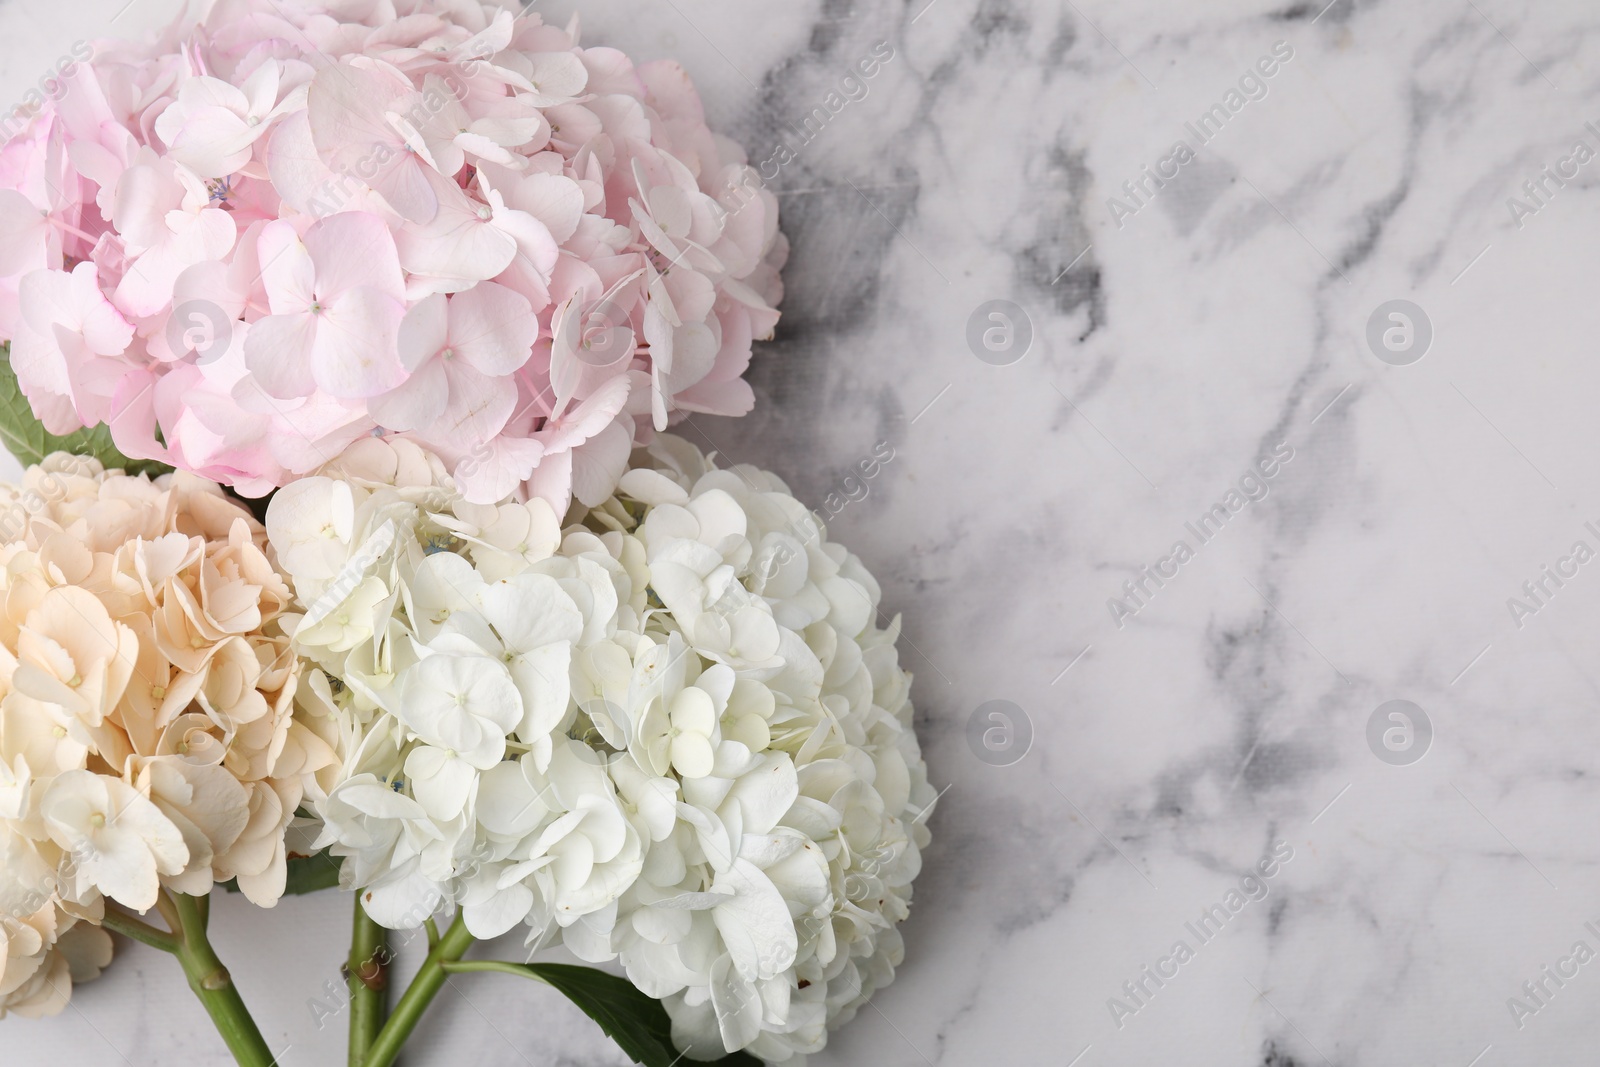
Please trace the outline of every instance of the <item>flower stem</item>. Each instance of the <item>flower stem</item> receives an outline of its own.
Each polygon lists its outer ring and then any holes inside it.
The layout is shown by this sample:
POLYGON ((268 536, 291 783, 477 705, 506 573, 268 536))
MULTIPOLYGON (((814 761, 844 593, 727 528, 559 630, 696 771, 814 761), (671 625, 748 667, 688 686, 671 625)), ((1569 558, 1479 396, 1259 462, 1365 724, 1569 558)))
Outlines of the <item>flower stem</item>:
POLYGON ((352 1067, 359 1067, 364 1063, 384 1021, 387 1005, 389 952, 387 944, 387 932, 368 915, 363 906, 359 891, 355 896, 353 929, 350 955, 346 967, 346 977, 350 998, 348 1061, 352 1067))
POLYGON ((454 921, 430 952, 421 969, 402 997, 370 1048, 364 1067, 390 1067, 420 1020, 423 1013, 443 986, 448 976, 443 964, 457 962, 475 940, 466 928, 463 913, 458 912, 454 921))
POLYGON ((176 953, 178 948, 178 938, 173 934, 159 929, 108 905, 103 916, 102 925, 107 929, 169 953, 176 953))
POLYGON ((175 919, 176 955, 188 979, 190 987, 206 1009, 240 1067, 273 1067, 276 1061, 245 1006, 228 972, 215 953, 206 936, 208 908, 202 899, 182 894, 164 894, 163 914, 175 919))

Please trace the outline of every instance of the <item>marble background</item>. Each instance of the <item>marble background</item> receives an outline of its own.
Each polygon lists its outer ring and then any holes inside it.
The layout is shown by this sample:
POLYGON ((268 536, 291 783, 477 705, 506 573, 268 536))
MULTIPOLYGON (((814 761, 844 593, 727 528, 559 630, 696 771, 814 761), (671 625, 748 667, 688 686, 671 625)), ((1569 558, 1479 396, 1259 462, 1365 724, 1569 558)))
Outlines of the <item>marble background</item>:
MULTIPOLYGON (((1600 949, 1600 800, 1600 690, 1586 634, 1600 633, 1600 562, 1578 563, 1575 542, 1600 549, 1600 439, 1594 414, 1599 161, 1549 179, 1580 141, 1600 150, 1600 16, 1589 3, 1504 0, 909 0, 598 0, 582 9, 588 39, 686 63, 714 122, 764 160, 784 141, 796 152, 774 181, 794 250, 779 337, 757 353, 755 415, 689 427, 701 445, 780 471, 812 503, 847 499, 831 527, 882 577, 887 610, 904 613, 921 730, 941 801, 900 978, 813 1065, 1017 1064, 1222 1066, 1591 1064, 1600 1030, 1600 964, 1572 960, 1575 942, 1600 949), (794 130, 858 61, 886 41, 894 59, 808 144, 794 130), (1276 849, 1273 871, 1206 941, 1188 928, 1276 849), (1392 299, 1417 305, 1410 348, 1368 344, 1368 320, 1392 299), (1194 154, 1163 187, 1123 192, 1183 140, 1194 154), (896 456, 862 492, 849 472, 882 441, 896 456), (1275 70, 1228 111, 1229 91, 1276 47, 1275 70), (1229 521, 1204 543, 1185 527, 1221 502, 1229 521), (1216 103, 1229 119, 1205 144, 1187 128, 1216 103), (1577 572, 1531 601, 1521 589, 1548 567, 1577 572), (1268 480, 1247 476, 1260 458, 1292 452, 1268 480), (1013 704, 1007 730, 978 710, 993 700, 1013 704), (1150 593, 1111 608, 1131 580, 1150 593), (967 340, 994 326, 998 352, 967 340), (1143 967, 1177 968, 1158 988, 1143 967), (1578 969, 1558 987, 1543 968, 1578 969), (1405 721, 1377 708, 1409 700, 1405 721)), ((225 1054, 168 958, 133 946, 58 1019, 4 1022, 0 1063, 224 1065, 225 1054)), ((347 901, 331 893, 249 917, 236 898, 219 906, 219 949, 290 1067, 342 1063, 342 1019, 318 1028, 313 1005, 345 952, 347 901)), ((587 1020, 548 991, 475 975, 452 982, 409 1058, 419 1064, 538 1065, 623 1063, 587 1020)), ((0 90, 14 98, 75 38, 98 35, 127 0, 0 2, 0 90)), ((172 0, 132 0, 116 32, 163 21, 172 0)), ((564 19, 572 3, 540 0, 540 12, 564 19)))

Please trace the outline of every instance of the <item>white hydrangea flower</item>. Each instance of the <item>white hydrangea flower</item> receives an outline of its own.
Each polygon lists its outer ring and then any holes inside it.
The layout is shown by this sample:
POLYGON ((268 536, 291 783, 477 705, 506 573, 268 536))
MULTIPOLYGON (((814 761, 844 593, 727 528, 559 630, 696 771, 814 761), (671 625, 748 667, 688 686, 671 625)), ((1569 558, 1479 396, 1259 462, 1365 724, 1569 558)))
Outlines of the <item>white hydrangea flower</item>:
POLYGON ((322 828, 318 845, 345 859, 344 878, 385 926, 417 926, 447 899, 458 903, 474 936, 493 937, 525 923, 530 947, 556 940, 587 962, 619 961, 636 986, 665 1002, 678 1046, 696 1060, 742 1049, 772 1062, 799 1061, 893 976, 904 952, 895 924, 906 918, 934 797, 912 728, 908 678, 895 653, 898 620, 878 628, 879 586, 773 475, 749 468, 719 469, 688 443, 666 434, 637 456, 614 497, 572 515, 564 531, 543 501, 467 504, 437 462, 405 439, 365 439, 326 470, 279 493, 266 525, 304 613, 293 641, 316 664, 299 691, 300 718, 339 755, 305 792, 322 828))

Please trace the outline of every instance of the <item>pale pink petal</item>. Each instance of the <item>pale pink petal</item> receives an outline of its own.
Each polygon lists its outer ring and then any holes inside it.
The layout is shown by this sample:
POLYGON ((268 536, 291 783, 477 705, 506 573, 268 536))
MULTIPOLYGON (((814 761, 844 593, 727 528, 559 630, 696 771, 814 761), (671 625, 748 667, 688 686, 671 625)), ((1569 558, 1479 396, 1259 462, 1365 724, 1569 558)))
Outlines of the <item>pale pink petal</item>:
POLYGON ((119 384, 111 404, 111 412, 107 420, 114 442, 119 450, 131 458, 167 461, 168 453, 156 436, 155 393, 157 379, 152 374, 141 372, 126 375, 119 384))
POLYGON ((245 341, 245 360, 251 375, 267 395, 283 400, 308 396, 316 390, 317 384, 311 364, 313 345, 318 329, 315 317, 308 313, 266 316, 253 324, 245 341))
POLYGON ((72 294, 77 310, 76 320, 88 349, 100 355, 119 355, 126 350, 133 337, 133 327, 99 290, 96 267, 91 263, 79 263, 71 273, 72 294))
POLYGON ((314 302, 315 267, 310 254, 292 225, 282 220, 267 224, 261 231, 257 244, 261 281, 265 289, 271 311, 276 315, 303 312, 314 302))
POLYGON ((494 226, 516 239, 517 257, 536 272, 542 280, 547 282, 560 254, 560 247, 544 224, 532 215, 512 209, 500 208, 494 212, 494 226))
POLYGON ((171 302, 174 282, 183 270, 194 263, 224 256, 232 247, 236 234, 235 224, 229 213, 218 209, 208 209, 193 215, 175 211, 169 213, 169 231, 167 237, 137 257, 117 287, 115 298, 117 305, 137 317, 147 317, 158 314, 171 302))
POLYGON ((328 463, 353 442, 368 435, 374 426, 364 413, 351 410, 340 400, 319 393, 292 409, 279 413, 269 438, 271 453, 275 461, 294 474, 302 474, 328 463))
POLYGON ((18 378, 20 389, 30 398, 37 414, 39 404, 46 395, 66 397, 70 394, 71 382, 66 358, 52 333, 39 333, 24 321, 10 342, 9 363, 18 378))
POLYGON ((374 288, 362 287, 343 293, 316 316, 318 322, 311 358, 317 385, 332 396, 349 399, 375 396, 390 390, 406 379, 397 351, 397 333, 405 311, 404 303, 374 288))
POLYGON ((597 435, 613 421, 626 402, 631 388, 631 381, 625 373, 608 380, 590 396, 558 419, 553 420, 537 433, 548 453, 566 451, 597 435))
POLYGON ((726 381, 702 381, 682 392, 674 394, 673 401, 675 410, 725 416, 739 416, 747 414, 753 409, 755 400, 752 387, 745 379, 736 377, 726 381))
POLYGON ((619 423, 608 423, 598 434, 572 450, 572 491, 579 501, 590 507, 599 506, 613 493, 626 467, 632 447, 632 434, 619 423))
MULTIPOLYGON (((571 503, 573 456, 571 450, 542 456, 535 468, 525 478, 521 493, 529 499, 543 499, 559 517, 565 515, 571 503)), ((492 502, 475 500, 470 495, 472 502, 492 502)))
POLYGON ((70 143, 67 147, 67 154, 73 169, 99 187, 95 200, 103 215, 108 214, 114 202, 114 194, 127 164, 124 157, 97 143, 79 140, 70 143))
POLYGON ((589 143, 604 130, 604 125, 596 114, 582 105, 567 103, 548 108, 545 113, 552 126, 551 144, 556 147, 563 147, 575 154, 583 145, 589 143))
POLYGON ((470 283, 490 279, 501 273, 517 253, 517 240, 492 224, 492 214, 487 206, 474 202, 458 189, 442 188, 436 215, 425 225, 407 227, 398 234, 401 262, 407 270, 417 274, 461 280, 470 283))
POLYGON ((79 418, 89 427, 106 421, 110 414, 113 396, 119 388, 123 376, 130 373, 144 374, 123 361, 90 356, 69 364, 69 374, 72 387, 71 397, 79 418))
POLYGON ((442 175, 455 175, 466 162, 461 147, 454 143, 455 135, 469 127, 472 120, 462 103, 443 78, 436 74, 430 74, 424 78, 421 88, 424 108, 407 121, 421 133, 435 167, 442 175))
POLYGON ((487 376, 500 376, 512 373, 525 364, 540 330, 526 297, 494 282, 483 282, 449 299, 449 345, 456 356, 487 376))
POLYGON ((20 277, 0 277, 0 337, 14 336, 21 327, 22 317, 19 294, 20 277))
POLYGON ((450 395, 450 384, 439 360, 429 360, 407 380, 387 393, 368 400, 368 411, 376 422, 389 429, 398 431, 421 430, 433 424, 445 411, 450 395))
MULTIPOLYGON (((543 312, 552 304, 550 278, 535 270, 525 257, 516 254, 505 271, 495 277, 496 281, 522 294, 529 302, 536 314, 543 312)), ((560 264, 576 261, 571 256, 558 260, 558 274, 560 264)))
MULTIPOLYGON (((449 329, 450 313, 447 306, 447 298, 442 294, 432 294, 413 306, 407 313, 400 327, 398 346, 401 363, 408 372, 415 372, 436 355, 449 343, 449 329)), ((379 421, 393 426, 380 417, 379 421)))
POLYGON ((20 280, 19 286, 25 322, 36 331, 47 335, 53 333, 53 326, 59 322, 76 322, 75 295, 71 275, 64 271, 42 269, 31 272, 20 280))
POLYGON ((671 371, 667 376, 669 393, 675 394, 678 390, 700 381, 712 370, 719 347, 718 338, 713 330, 703 322, 691 321, 673 330, 673 343, 674 359, 671 371))
POLYGON ((589 74, 585 88, 590 92, 605 94, 621 94, 639 97, 644 96, 644 84, 636 72, 632 60, 624 53, 616 49, 607 47, 584 48, 579 54, 589 74))
POLYGON ((425 167, 387 116, 407 114, 420 104, 423 98, 409 84, 384 71, 342 62, 325 65, 312 80, 307 99, 307 110, 312 137, 323 163, 336 172, 353 174, 382 195, 394 209, 411 222, 427 222, 437 210, 437 196, 422 172, 425 167))
POLYGON ((508 206, 527 213, 543 223, 555 241, 565 243, 576 230, 584 211, 583 191, 575 181, 562 175, 546 174, 534 174, 526 177, 497 185, 508 206))
POLYGON ((540 143, 548 137, 548 124, 541 112, 524 102, 522 98, 508 98, 503 101, 491 101, 482 108, 470 127, 471 135, 488 139, 497 146, 514 147, 525 146, 532 142, 540 143))
POLYGON ((246 113, 260 117, 268 114, 276 101, 283 70, 282 64, 275 60, 267 60, 255 68, 244 80, 241 86, 241 95, 249 100, 247 106, 241 109, 246 113))
POLYGON ((465 155, 470 155, 479 160, 487 160, 504 165, 515 166, 519 164, 521 157, 502 147, 491 138, 468 131, 456 134, 451 141, 452 147, 463 154, 463 164, 465 155))
POLYGON ((259 132, 233 113, 218 108, 201 111, 188 120, 171 147, 172 155, 203 177, 218 178, 234 173, 250 161, 259 132))
POLYGON ((485 9, 495 11, 486 27, 458 45, 454 54, 459 58, 492 55, 509 47, 516 33, 518 16, 507 9, 492 7, 485 9))
POLYGON ((307 112, 302 111, 287 116, 277 124, 269 138, 266 157, 271 182, 285 203, 300 211, 316 216, 330 215, 347 207, 359 207, 358 197, 374 198, 365 184, 349 175, 337 174, 321 161, 313 141, 307 112))
POLYGON ((242 116, 249 111, 249 101, 244 91, 222 79, 206 76, 195 76, 183 81, 176 104, 168 107, 156 121, 156 132, 170 142, 163 132, 164 121, 169 129, 176 124, 166 116, 176 109, 178 116, 210 107, 226 109, 242 116))
POLYGON ((582 93, 589 75, 581 59, 571 52, 552 52, 529 56, 531 69, 527 76, 534 89, 530 101, 541 108, 565 102, 582 93))
POLYGON ((635 339, 624 305, 611 297, 594 303, 583 302, 580 293, 558 308, 554 318, 550 357, 550 377, 555 396, 554 410, 564 411, 572 396, 589 396, 606 381, 627 371, 634 357, 635 339))
POLYGON ((112 220, 130 253, 138 254, 166 240, 170 233, 166 223, 166 214, 181 204, 183 188, 174 178, 172 165, 159 166, 153 163, 143 163, 128 168, 118 181, 112 220))
POLYGON ((697 271, 681 267, 671 270, 662 276, 662 285, 669 296, 674 309, 681 323, 704 321, 712 312, 717 296, 715 286, 709 278, 697 271))
POLYGON ((0 189, 0 276, 13 276, 46 267, 47 236, 50 229, 46 216, 23 195, 12 189, 0 189))
POLYGON ((437 362, 447 377, 449 402, 428 433, 431 438, 471 443, 487 440, 502 429, 514 410, 517 394, 514 381, 509 377, 494 377, 483 374, 458 359, 437 362))
POLYGON ((70 396, 42 393, 29 393, 24 390, 34 414, 49 433, 60 435, 66 435, 84 427, 85 423, 78 415, 70 396))
POLYGON ((356 287, 370 287, 401 301, 404 297, 404 283, 393 236, 384 220, 369 212, 344 212, 319 220, 306 231, 304 243, 316 267, 316 293, 320 299, 329 300, 356 287))
MULTIPOLYGON (((502 501, 540 465, 543 448, 538 441, 527 438, 499 437, 481 446, 459 461, 454 472, 458 485, 469 502, 487 504, 502 501)), ((557 513, 565 514, 565 503, 557 513)))
POLYGON ((204 301, 217 305, 231 318, 240 318, 244 313, 247 295, 236 288, 236 279, 228 263, 220 260, 205 260, 189 266, 175 280, 173 290, 173 306, 180 307, 187 302, 204 301))

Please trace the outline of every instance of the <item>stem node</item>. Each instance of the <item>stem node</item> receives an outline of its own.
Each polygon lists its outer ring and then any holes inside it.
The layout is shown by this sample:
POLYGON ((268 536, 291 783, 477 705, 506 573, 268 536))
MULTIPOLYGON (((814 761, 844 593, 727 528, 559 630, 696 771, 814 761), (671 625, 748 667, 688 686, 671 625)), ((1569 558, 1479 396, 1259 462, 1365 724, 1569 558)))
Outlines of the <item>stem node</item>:
POLYGON ((368 1059, 372 1046, 385 1022, 388 1004, 387 990, 389 965, 393 958, 387 943, 387 931, 368 915, 363 905, 362 894, 358 893, 355 899, 352 937, 349 957, 341 968, 350 997, 349 1044, 349 1063, 355 1067, 361 1067, 368 1059))
POLYGON ((391 1067, 402 1047, 417 1025, 427 1007, 443 987, 448 977, 446 966, 461 959, 474 940, 466 927, 463 913, 459 912, 451 926, 431 949, 427 959, 371 1045, 366 1058, 360 1062, 366 1067, 391 1067))
POLYGON ((159 904, 161 912, 173 927, 176 954, 192 989, 207 1011, 240 1067, 273 1067, 276 1061, 241 998, 228 970, 216 955, 206 936, 209 914, 208 901, 183 894, 169 894, 163 890, 159 904))

